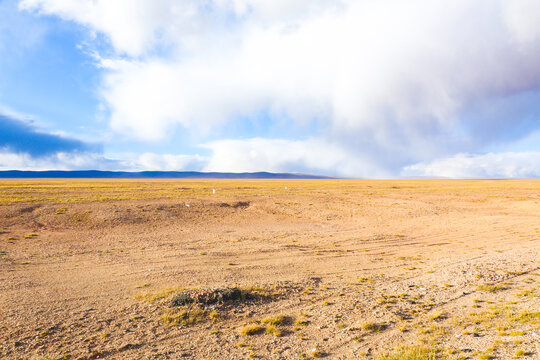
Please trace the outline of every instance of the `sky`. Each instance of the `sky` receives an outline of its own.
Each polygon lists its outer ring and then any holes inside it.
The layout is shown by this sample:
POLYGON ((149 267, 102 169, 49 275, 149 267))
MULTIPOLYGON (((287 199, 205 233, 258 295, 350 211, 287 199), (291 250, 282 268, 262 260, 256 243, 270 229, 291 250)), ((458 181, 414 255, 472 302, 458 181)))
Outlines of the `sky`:
POLYGON ((179 0, 0 0, 0 170, 76 170, 87 169, 132 171, 151 170, 248 172, 259 171, 303 173, 356 178, 438 177, 460 178, 491 177, 540 177, 540 0, 179 0))

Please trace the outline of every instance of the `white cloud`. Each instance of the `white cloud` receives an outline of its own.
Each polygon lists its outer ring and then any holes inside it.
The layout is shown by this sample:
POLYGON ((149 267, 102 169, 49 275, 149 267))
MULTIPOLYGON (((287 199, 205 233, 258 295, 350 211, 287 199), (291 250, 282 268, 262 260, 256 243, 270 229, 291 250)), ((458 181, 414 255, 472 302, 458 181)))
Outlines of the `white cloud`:
POLYGON ((118 154, 106 155, 89 152, 58 152, 47 156, 35 157, 25 153, 16 153, 0 148, 0 170, 34 170, 38 171, 47 170, 99 170, 122 171, 200 171, 207 162, 207 158, 197 155, 181 155, 144 153, 139 155, 133 154, 118 154))
POLYGON ((157 39, 159 30, 166 31, 169 24, 176 23, 180 24, 190 17, 196 6, 194 2, 169 0, 161 1, 131 0, 118 0, 112 1, 104 0, 23 0, 19 4, 20 8, 26 10, 38 10, 44 14, 56 15, 66 20, 73 21, 88 27, 93 31, 105 34, 110 40, 117 51, 131 55, 140 55, 150 48, 157 39), (160 28, 165 25, 165 29, 160 28))
POLYGON ((526 152, 516 153, 511 152, 507 153, 493 153, 478 155, 464 154, 460 154, 450 157, 441 159, 437 159, 431 162, 412 165, 405 167, 400 175, 405 176, 439 176, 453 178, 521 178, 540 177, 540 152, 526 152))
POLYGON ((228 171, 241 172, 255 172, 260 171, 319 174, 346 176, 356 177, 360 176, 381 177, 388 176, 387 171, 381 167, 374 166, 361 155, 356 155, 322 139, 314 138, 305 140, 295 141, 280 139, 253 138, 245 140, 220 140, 205 145, 213 153, 204 169, 208 171, 224 172, 228 171))
POLYGON ((459 152, 477 152, 490 143, 516 139, 524 134, 513 130, 531 121, 513 101, 527 93, 540 91, 540 2, 533 0, 389 0, 297 1, 231 0, 184 1, 102 0, 21 0, 21 8, 59 16, 79 23, 109 38, 116 53, 128 57, 100 59, 106 69, 101 94, 111 114, 110 124, 116 132, 144 140, 161 140, 178 125, 203 142, 208 134, 215 138, 240 117, 254 117, 262 110, 269 111, 273 120, 288 121, 307 127, 317 117, 317 125, 307 141, 257 139, 216 141, 207 145, 215 152, 208 166, 212 169, 245 169, 278 170, 288 168, 287 163, 323 172, 363 175, 396 174, 406 165, 450 156, 459 152), (309 154, 314 140, 323 149, 320 164, 313 163, 318 158, 309 154), (246 158, 245 148, 265 156, 258 162, 246 158))
POLYGON ((198 155, 182 155, 166 154, 145 153, 133 156, 127 156, 123 155, 116 158, 122 158, 123 169, 127 170, 136 171, 136 170, 143 171, 200 171, 206 163, 208 159, 205 157, 198 155))
POLYGON ((540 35, 540 28, 538 25, 540 22, 540 3, 535 0, 514 0, 512 1, 505 2, 505 20, 515 36, 521 42, 532 42, 538 39, 540 35))
POLYGON ((269 26, 294 22, 330 8, 338 8, 340 1, 322 0, 276 0, 272 1, 260 0, 117 0, 20 0, 19 8, 25 10, 37 10, 43 14, 59 16, 65 20, 76 22, 108 37, 117 52, 133 56, 140 56, 151 50, 159 43, 173 43, 185 49, 201 48, 198 44, 202 37, 215 35, 216 29, 221 29, 234 19, 262 24, 269 26))
POLYGON ((0 170, 77 170, 100 169, 106 168, 111 163, 100 155, 92 153, 75 153, 61 152, 55 153, 49 156, 39 157, 34 157, 29 154, 23 153, 15 153, 0 149, 0 170))

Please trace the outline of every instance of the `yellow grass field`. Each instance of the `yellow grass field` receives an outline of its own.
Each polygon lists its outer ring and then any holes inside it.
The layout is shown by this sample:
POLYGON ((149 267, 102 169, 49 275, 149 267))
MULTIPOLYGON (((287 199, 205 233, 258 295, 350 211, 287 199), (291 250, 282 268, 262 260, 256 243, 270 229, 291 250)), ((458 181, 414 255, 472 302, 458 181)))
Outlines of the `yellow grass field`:
POLYGON ((0 359, 304 359, 308 358, 397 360, 450 359, 540 359, 540 180, 489 181, 359 180, 84 180, 0 180, 0 359), (205 304, 201 299, 222 289, 238 290, 242 297, 205 304), (198 302, 171 307, 171 300, 184 289, 201 296, 198 302))

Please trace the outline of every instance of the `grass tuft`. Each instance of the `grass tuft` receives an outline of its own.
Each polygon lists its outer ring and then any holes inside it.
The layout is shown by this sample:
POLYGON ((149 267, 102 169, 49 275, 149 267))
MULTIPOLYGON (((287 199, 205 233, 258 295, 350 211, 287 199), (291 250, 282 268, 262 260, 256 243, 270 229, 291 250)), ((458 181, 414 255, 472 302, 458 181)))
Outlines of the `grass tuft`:
POLYGON ((513 321, 524 323, 539 324, 540 322, 540 312, 537 312, 523 311, 516 316, 511 319, 513 321))
POLYGON ((282 336, 282 331, 277 327, 273 325, 269 325, 268 327, 267 325, 265 332, 268 334, 278 337, 282 336))
POLYGON ((482 285, 478 285, 476 289, 477 289, 477 291, 487 292, 494 293, 501 291, 503 291, 508 289, 510 288, 506 285, 502 284, 484 284, 482 285))
POLYGON ((153 303, 158 302, 166 298, 170 295, 174 293, 179 291, 178 289, 174 288, 166 288, 153 292, 145 292, 135 295, 135 299, 145 301, 149 303, 153 303))
POLYGON ((163 316, 162 314, 161 320, 166 324, 173 326, 189 326, 203 321, 207 319, 207 311, 197 308, 193 308, 185 310, 173 309, 168 309, 163 316))
POLYGON ((283 325, 287 322, 288 318, 283 315, 275 315, 266 318, 261 321, 262 323, 270 325, 277 326, 283 325))
POLYGON ((265 330, 265 328, 260 326, 260 325, 255 324, 251 324, 246 326, 239 330, 242 335, 250 336, 255 335, 261 333, 265 330))
POLYGON ((210 311, 209 318, 216 321, 218 320, 221 320, 223 318, 221 314, 217 311, 215 310, 211 312, 210 311))
POLYGON ((366 322, 362 324, 361 327, 364 331, 368 331, 373 333, 377 333, 382 332, 385 328, 386 330, 386 325, 372 322, 366 322))

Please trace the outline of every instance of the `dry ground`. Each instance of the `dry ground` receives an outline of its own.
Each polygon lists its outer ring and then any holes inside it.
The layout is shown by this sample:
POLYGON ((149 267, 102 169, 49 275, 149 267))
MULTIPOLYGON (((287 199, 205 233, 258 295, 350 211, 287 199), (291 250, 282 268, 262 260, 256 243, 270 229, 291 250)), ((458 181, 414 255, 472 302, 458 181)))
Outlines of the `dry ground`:
MULTIPOLYGON (((319 357, 335 359, 379 359, 403 346, 424 355, 413 359, 540 359, 540 181, 254 181, 213 181, 47 180, 0 182, 0 358, 5 359, 297 359, 319 357), (170 299, 181 289, 235 287, 258 295, 255 300, 204 306, 194 305, 170 310, 170 299)), ((407 359, 396 355, 385 359, 407 359)))

